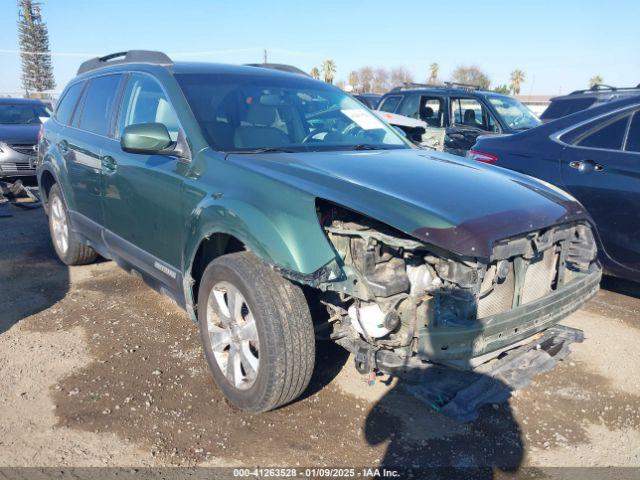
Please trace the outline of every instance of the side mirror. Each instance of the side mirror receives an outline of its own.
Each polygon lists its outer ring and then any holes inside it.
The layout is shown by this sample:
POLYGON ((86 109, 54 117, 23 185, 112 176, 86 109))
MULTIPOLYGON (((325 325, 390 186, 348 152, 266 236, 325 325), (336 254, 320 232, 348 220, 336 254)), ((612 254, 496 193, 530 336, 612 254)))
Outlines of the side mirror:
POLYGON ((125 127, 120 141, 122 150, 126 152, 140 154, 152 154, 159 153, 171 146, 173 142, 165 125, 160 123, 145 123, 143 124, 133 124, 125 127))

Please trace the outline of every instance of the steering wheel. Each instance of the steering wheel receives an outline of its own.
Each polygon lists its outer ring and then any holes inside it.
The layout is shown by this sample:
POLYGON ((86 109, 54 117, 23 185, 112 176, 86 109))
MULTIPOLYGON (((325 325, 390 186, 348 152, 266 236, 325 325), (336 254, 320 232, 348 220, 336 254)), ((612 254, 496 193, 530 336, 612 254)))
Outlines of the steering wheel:
POLYGON ((525 119, 525 115, 524 114, 520 114, 519 116, 512 120, 511 125, 512 129, 513 128, 520 124, 525 119))
POLYGON ((304 144, 309 142, 314 139, 314 137, 322 133, 323 133, 327 134, 332 132, 333 130, 329 128, 320 128, 311 132, 303 138, 302 142, 300 143, 304 144))
POLYGON ((357 136, 362 133, 364 129, 358 125, 354 123, 353 123, 349 125, 343 130, 342 134, 352 136, 357 136))

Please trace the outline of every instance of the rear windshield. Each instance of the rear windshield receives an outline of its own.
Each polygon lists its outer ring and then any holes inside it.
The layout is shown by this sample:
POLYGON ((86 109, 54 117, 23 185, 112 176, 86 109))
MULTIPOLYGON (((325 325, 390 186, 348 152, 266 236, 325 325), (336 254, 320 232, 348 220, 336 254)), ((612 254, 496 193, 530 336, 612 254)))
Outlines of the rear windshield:
POLYGON ((583 97, 585 98, 565 99, 552 101, 546 110, 542 114, 540 118, 544 120, 551 120, 559 118, 587 109, 596 101, 596 97, 583 97))
POLYGON ((34 104, 17 104, 0 104, 0 124, 7 125, 15 125, 38 124, 42 123, 45 119, 50 117, 50 112, 44 105, 34 104))

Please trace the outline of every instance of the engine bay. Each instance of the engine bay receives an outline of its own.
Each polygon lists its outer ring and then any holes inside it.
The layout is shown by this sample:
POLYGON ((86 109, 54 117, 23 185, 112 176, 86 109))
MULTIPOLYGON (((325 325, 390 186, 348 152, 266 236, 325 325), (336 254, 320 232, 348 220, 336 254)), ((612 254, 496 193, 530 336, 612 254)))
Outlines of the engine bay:
POLYGON ((590 226, 585 223, 564 224, 497 242, 489 259, 462 258, 414 239, 386 225, 354 212, 329 204, 318 204, 318 218, 337 255, 338 265, 343 273, 341 281, 324 282, 318 285, 321 290, 320 301, 327 310, 331 327, 331 338, 351 352, 375 358, 382 350, 404 360, 419 358, 422 362, 471 357, 485 352, 487 345, 475 339, 471 344, 454 343, 440 346, 437 352, 430 348, 430 335, 482 329, 496 317, 509 315, 523 306, 531 305, 561 291, 577 279, 600 272, 596 257, 596 246, 590 226))

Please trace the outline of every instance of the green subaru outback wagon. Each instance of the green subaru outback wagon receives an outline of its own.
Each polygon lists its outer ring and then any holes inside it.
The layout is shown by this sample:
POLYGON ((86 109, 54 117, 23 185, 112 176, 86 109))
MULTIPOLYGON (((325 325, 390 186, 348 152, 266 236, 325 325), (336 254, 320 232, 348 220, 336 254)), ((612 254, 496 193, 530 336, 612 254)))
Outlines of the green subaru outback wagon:
POLYGON ((363 373, 404 371, 436 363, 469 370, 557 323, 596 293, 601 274, 590 217, 572 197, 550 185, 516 173, 441 153, 418 149, 359 102, 337 88, 302 75, 253 66, 176 63, 160 52, 131 51, 86 61, 64 91, 52 119, 43 126, 37 172, 56 252, 67 265, 88 264, 100 255, 115 262, 179 304, 199 324, 205 355, 216 383, 234 405, 252 412, 267 411, 291 401, 305 391, 314 368, 316 338, 330 339, 355 354, 356 368, 363 373))

